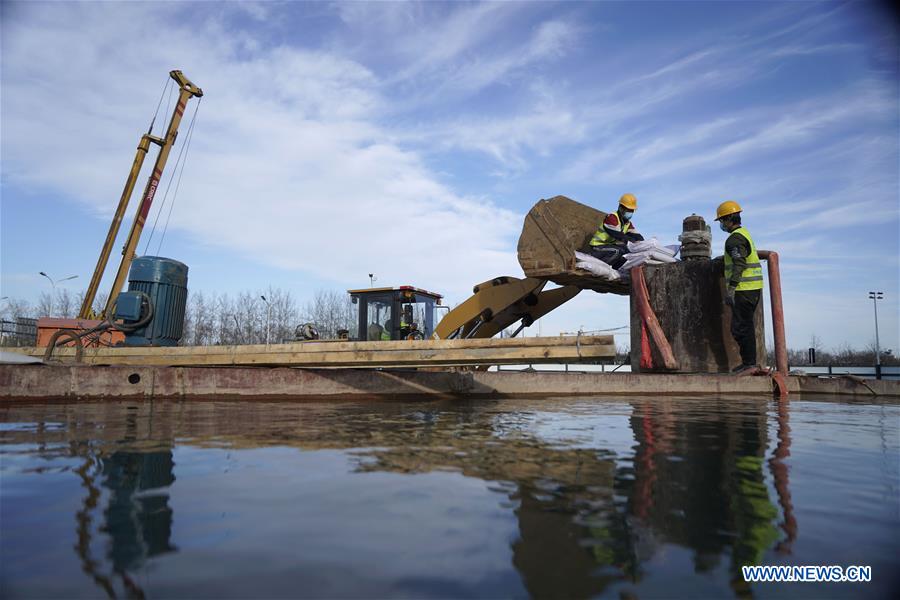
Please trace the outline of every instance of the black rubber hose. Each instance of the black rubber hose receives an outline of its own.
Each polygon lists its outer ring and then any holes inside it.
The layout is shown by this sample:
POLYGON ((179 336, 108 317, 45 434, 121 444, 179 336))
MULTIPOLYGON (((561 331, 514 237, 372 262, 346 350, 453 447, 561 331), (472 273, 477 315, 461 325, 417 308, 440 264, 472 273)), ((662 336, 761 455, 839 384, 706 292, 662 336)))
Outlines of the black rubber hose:
POLYGON ((81 339, 82 336, 94 331, 94 330, 87 331, 80 334, 70 330, 61 329, 54 332, 49 341, 43 358, 44 362, 49 362, 51 358, 59 339, 64 336, 70 337, 69 341, 75 342, 76 352, 76 362, 81 362, 83 353, 83 345, 81 339))
POLYGON ((139 321, 128 325, 114 323, 110 317, 94 327, 77 333, 69 330, 57 330, 50 339, 43 360, 49 362, 61 337, 67 336, 71 342, 75 342, 76 350, 76 362, 81 362, 84 348, 82 338, 97 333, 101 333, 110 329, 117 330, 127 333, 131 333, 145 326, 152 320, 155 312, 151 298, 145 292, 138 292, 146 300, 147 312, 139 321))
POLYGON ((109 321, 112 327, 126 333, 131 333, 146 326, 153 318, 154 314, 154 309, 153 304, 149 296, 143 292, 137 292, 146 300, 147 308, 147 313, 140 319, 136 322, 131 324, 119 324, 109 321))

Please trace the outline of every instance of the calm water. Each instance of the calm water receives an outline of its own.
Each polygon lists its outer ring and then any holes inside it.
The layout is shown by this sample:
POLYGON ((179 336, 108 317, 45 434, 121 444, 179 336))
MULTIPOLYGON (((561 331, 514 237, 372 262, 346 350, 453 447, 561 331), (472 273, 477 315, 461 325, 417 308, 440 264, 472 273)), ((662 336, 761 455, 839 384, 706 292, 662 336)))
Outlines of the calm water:
POLYGON ((765 399, 632 398, 626 399, 568 399, 401 403, 192 403, 9 405, 0 408, 0 596, 5 597, 576 597, 896 597, 900 572, 900 405, 794 400, 784 406, 765 399), (874 581, 866 584, 745 584, 740 575, 741 564, 871 565, 874 581))

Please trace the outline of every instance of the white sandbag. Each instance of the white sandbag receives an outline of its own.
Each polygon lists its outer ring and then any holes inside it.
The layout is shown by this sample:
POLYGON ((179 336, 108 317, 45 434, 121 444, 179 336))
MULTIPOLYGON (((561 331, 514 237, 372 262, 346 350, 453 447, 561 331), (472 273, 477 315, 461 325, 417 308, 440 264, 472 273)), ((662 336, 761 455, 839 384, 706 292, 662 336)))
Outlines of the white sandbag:
POLYGON ((619 272, 627 271, 634 267, 644 263, 648 258, 645 253, 631 253, 623 256, 625 259, 625 263, 619 267, 619 272))
POLYGON ((677 246, 673 248, 660 244, 658 240, 655 237, 650 239, 636 242, 628 242, 627 246, 630 253, 636 253, 648 251, 656 251, 674 257, 677 252, 677 246))
POLYGON ((620 274, 608 264, 593 256, 576 251, 576 267, 584 269, 598 276, 608 280, 616 280, 620 278, 620 274))
POLYGON ((649 258, 663 263, 673 263, 678 261, 674 256, 662 251, 658 250, 654 250, 647 252, 649 258))
POLYGON ((619 267, 619 273, 632 269, 633 267, 645 264, 660 264, 677 262, 677 259, 667 254, 656 251, 645 251, 641 252, 631 253, 624 255, 625 263, 619 267))

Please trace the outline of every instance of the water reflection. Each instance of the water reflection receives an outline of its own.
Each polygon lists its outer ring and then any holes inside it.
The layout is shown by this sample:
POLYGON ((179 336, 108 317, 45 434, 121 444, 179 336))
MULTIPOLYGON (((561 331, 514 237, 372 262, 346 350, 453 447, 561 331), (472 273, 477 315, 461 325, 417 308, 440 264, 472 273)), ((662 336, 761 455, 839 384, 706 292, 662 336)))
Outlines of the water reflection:
MULTIPOLYGON (((196 560, 178 549, 189 541, 172 535, 175 510, 184 521, 197 521, 204 501, 225 494, 229 457, 254 449, 296 448, 305 451, 339 450, 346 459, 346 472, 333 471, 333 479, 347 478, 349 489, 365 490, 374 483, 364 475, 389 473, 411 476, 449 471, 484 483, 517 522, 517 534, 507 542, 511 556, 507 568, 518 574, 521 588, 500 577, 492 593, 506 595, 587 597, 599 595, 755 595, 739 574, 742 564, 772 564, 772 554, 792 555, 800 530, 791 491, 791 448, 790 405, 759 399, 700 400, 680 398, 645 398, 626 401, 556 399, 533 401, 330 404, 254 403, 155 403, 141 404, 15 405, 4 408, 0 438, 5 456, 20 455, 19 477, 37 462, 57 459, 61 448, 78 461, 72 468, 83 485, 74 546, 81 570, 109 595, 143 596, 146 590, 135 573, 146 573, 145 565, 169 556, 196 560), (188 498, 190 504, 173 502, 169 492, 215 472, 206 496, 188 498), (175 462, 179 447, 229 453, 206 463, 175 462)), ((276 521, 313 547, 294 558, 302 563, 315 557, 317 539, 294 514, 280 512, 272 505, 235 506, 276 521)), ((448 554, 441 573, 416 573, 433 585, 416 588, 416 596, 446 596, 442 581, 453 578, 457 558, 448 554)), ((192 592, 178 569, 157 569, 155 581, 177 596, 192 592)), ((328 532, 329 542, 354 548, 356 532, 339 528, 328 532)), ((263 562, 296 550, 275 544, 255 559, 263 562)), ((473 526, 449 514, 441 525, 447 533, 473 526)), ((487 596, 486 587, 453 587, 455 596, 487 596)), ((329 595, 333 587, 309 583, 301 595, 329 595)), ((271 498, 296 493, 287 479, 270 491, 271 498)), ((399 527, 416 518, 415 511, 395 515, 383 510, 399 527)), ((260 475, 280 468, 261 459, 254 465, 260 475)), ((5 463, 3 472, 5 496, 13 472, 5 463)), ((371 579, 367 582, 347 595, 371 593, 371 579)), ((238 589, 219 589, 219 595, 242 595, 238 589)), ((255 563, 246 563, 247 578, 253 579, 255 563)), ((2 579, 15 580, 15 574, 4 567, 2 579)), ((350 558, 344 565, 331 565, 354 573, 350 558)), ((385 584, 385 593, 398 589, 396 581, 385 584)), ((405 498, 402 506, 415 506, 416 499, 405 498)), ((231 521, 231 526, 252 527, 249 523, 231 521)), ((4 546, 4 559, 15 552, 4 546)))
POLYGON ((97 456, 89 444, 78 442, 72 444, 73 454, 84 457, 83 463, 74 470, 81 480, 85 493, 80 510, 75 514, 77 541, 74 547, 80 560, 82 569, 111 599, 116 597, 117 578, 129 597, 144 598, 144 592, 128 573, 138 571, 149 558, 177 550, 171 541, 173 511, 169 504, 168 487, 175 482, 172 451, 133 452, 116 450, 109 456, 97 456), (106 537, 106 567, 93 557, 96 535, 94 526, 102 496, 106 498, 98 531, 106 537))
POLYGON ((763 469, 767 443, 765 402, 743 404, 743 409, 694 414, 694 407, 669 402, 645 403, 635 406, 632 423, 637 443, 633 476, 620 477, 619 485, 630 498, 629 512, 637 518, 637 526, 648 529, 655 543, 645 544, 641 559, 646 560, 664 543, 673 543, 692 549, 694 572, 703 573, 719 568, 721 560, 727 560, 731 584, 739 594, 747 591, 739 572, 742 565, 760 564, 763 553, 779 538, 775 523, 779 513, 770 499, 763 469))

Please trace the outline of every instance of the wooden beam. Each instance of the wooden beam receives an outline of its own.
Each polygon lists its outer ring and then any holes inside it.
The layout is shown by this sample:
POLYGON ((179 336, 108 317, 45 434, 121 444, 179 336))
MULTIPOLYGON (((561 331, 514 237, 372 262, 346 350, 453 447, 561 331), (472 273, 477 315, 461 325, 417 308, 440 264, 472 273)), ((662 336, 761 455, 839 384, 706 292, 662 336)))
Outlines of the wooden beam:
MULTIPOLYGON (((235 365, 357 368, 362 367, 480 365, 519 364, 558 362, 591 362, 616 355, 612 336, 585 336, 580 338, 570 337, 402 341, 382 342, 316 341, 283 344, 232 346, 88 348, 84 350, 83 363, 90 365, 196 366, 220 366, 235 365)), ((63 362, 74 361, 74 348, 58 348, 53 357, 63 362)), ((11 350, 34 356, 42 356, 44 348, 19 348, 11 350)))

